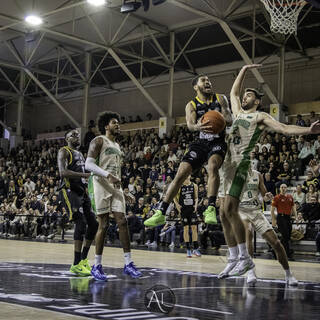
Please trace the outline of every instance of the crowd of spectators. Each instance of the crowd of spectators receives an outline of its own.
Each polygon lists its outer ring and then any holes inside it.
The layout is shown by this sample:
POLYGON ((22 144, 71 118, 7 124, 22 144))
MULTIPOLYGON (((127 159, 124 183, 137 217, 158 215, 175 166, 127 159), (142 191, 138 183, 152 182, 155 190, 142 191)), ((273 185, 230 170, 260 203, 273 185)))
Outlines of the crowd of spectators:
MULTIPOLYGON (((68 219, 64 209, 59 204, 58 191, 60 178, 57 168, 57 152, 65 142, 54 140, 20 146, 11 150, 7 156, 0 149, 0 237, 20 237, 53 238, 56 233, 68 226, 68 219)), ((182 245, 181 225, 176 210, 172 207, 166 225, 151 229, 144 227, 143 222, 151 215, 155 206, 162 197, 174 177, 187 146, 195 137, 185 126, 176 126, 169 139, 165 134, 161 139, 155 129, 145 129, 118 136, 124 155, 122 174, 122 182, 124 191, 131 199, 126 206, 131 242, 139 244, 147 244, 154 247, 163 244, 173 247, 182 245)), ((304 174, 311 158, 320 161, 320 136, 290 137, 265 132, 250 155, 252 166, 263 174, 267 190, 275 195, 281 183, 285 183, 290 186, 304 174)), ((310 222, 303 231, 306 238, 313 223, 320 219, 319 175, 308 169, 306 180, 295 188, 293 195, 300 216, 300 221, 310 222)), ((202 212, 206 209, 208 176, 206 169, 202 168, 191 179, 199 186, 199 202, 198 209, 200 241, 203 249, 207 248, 209 239, 212 247, 218 249, 224 242, 223 235, 220 222, 217 226, 206 226, 202 221, 202 212)), ((112 243, 118 238, 117 227, 113 221, 108 230, 107 240, 112 243)), ((94 130, 90 130, 82 150, 85 155, 89 143, 94 136, 94 130)), ((302 125, 307 124, 298 117, 297 124, 302 125)))

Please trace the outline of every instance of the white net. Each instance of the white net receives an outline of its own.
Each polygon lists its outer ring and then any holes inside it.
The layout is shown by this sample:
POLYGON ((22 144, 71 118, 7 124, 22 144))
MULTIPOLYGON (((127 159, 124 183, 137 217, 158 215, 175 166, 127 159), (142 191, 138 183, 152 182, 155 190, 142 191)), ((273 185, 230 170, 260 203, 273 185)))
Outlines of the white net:
POLYGON ((288 34, 297 34, 297 25, 298 17, 303 7, 307 3, 303 0, 260 0, 264 5, 266 9, 269 13, 271 18, 271 23, 270 28, 272 32, 279 33, 287 35, 288 34))

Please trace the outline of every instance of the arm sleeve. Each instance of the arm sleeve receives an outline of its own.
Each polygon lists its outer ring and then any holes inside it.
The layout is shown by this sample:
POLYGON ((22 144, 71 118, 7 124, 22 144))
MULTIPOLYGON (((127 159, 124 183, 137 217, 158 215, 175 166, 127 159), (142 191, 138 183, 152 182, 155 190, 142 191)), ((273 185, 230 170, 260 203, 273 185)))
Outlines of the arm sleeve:
POLYGON ((85 164, 85 169, 89 171, 98 176, 105 177, 106 179, 109 175, 111 173, 101 168, 97 165, 95 163, 95 159, 90 157, 87 157, 85 164))

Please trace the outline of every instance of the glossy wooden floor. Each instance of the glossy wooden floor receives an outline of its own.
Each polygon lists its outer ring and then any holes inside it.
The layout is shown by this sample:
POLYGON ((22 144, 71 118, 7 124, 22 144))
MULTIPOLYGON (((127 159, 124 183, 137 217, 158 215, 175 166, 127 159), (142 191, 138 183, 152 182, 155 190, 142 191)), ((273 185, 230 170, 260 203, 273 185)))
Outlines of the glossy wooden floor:
MULTIPOLYGON (((73 244, 67 244, 36 242, 6 240, 0 239, 0 264, 6 263, 33 264, 33 269, 35 264, 60 265, 60 269, 67 271, 68 267, 72 261, 73 251, 73 244)), ((194 273, 217 274, 224 268, 227 258, 220 256, 205 255, 200 258, 187 259, 185 254, 176 253, 140 250, 132 250, 133 259, 136 265, 141 268, 153 268, 169 270, 173 270, 190 271, 194 273)), ((35 320, 42 319, 84 319, 84 317, 73 315, 58 313, 51 311, 8 303, 0 302, 0 319, 31 319, 35 320)), ((320 288, 320 263, 313 263, 291 262, 290 264, 292 271, 296 278, 300 281, 317 283, 316 288, 320 288)), ((270 279, 283 279, 284 275, 283 271, 277 261, 271 260, 255 259, 257 274, 259 278, 270 279)), ((121 248, 114 248, 106 247, 104 252, 103 263, 104 267, 123 268, 123 256, 121 248)), ((203 300, 214 287, 221 291, 223 286, 225 286, 226 292, 233 296, 237 294, 243 295, 242 291, 243 281, 239 287, 239 280, 231 283, 231 287, 227 287, 225 281, 214 280, 207 289, 208 292, 205 294, 203 300)), ((180 281, 179 286, 186 289, 189 287, 191 289, 207 283, 205 279, 192 275, 189 279, 185 278, 180 281)), ((228 316, 228 311, 222 316, 217 318, 212 316, 207 316, 191 319, 234 319, 228 316)), ((121 285, 120 287, 124 285, 134 292, 135 282, 128 282, 121 285)), ((320 298, 320 291, 317 289, 315 291, 309 290, 312 294, 316 293, 316 300, 320 298)), ((130 319, 146 319, 149 315, 144 315, 142 311, 142 315, 130 319)), ((93 262, 94 252, 93 247, 88 258, 93 262)), ((176 286, 173 280, 176 276, 170 276, 174 278, 166 277, 172 282, 172 286, 176 286)), ((90 300, 87 295, 84 303, 95 302, 95 300, 90 300)), ((55 290, 59 290, 59 280, 55 285, 55 290)), ((61 285, 61 290, 71 290, 64 287, 61 285)), ((0 271, 4 277, 5 268, 0 271)), ((116 319, 126 319, 123 315, 116 319)), ((187 319, 187 317, 177 317, 177 319, 187 319)), ((285 290, 283 288, 268 288, 273 289, 285 290)), ((2 287, 0 281, 0 299, 2 287)), ((247 293, 246 301, 248 301, 249 292, 247 293)), ((60 278, 56 278, 49 282, 53 282, 60 278)), ((244 319, 250 319, 250 317, 244 316, 244 319)), ((148 317, 154 319, 153 314, 148 317)), ((28 286, 28 281, 23 285, 28 286)), ((237 303, 242 303, 240 298, 237 303)), ((152 282, 150 278, 148 285, 152 282)), ((43 287, 44 292, 47 287, 43 287)), ((20 269, 24 267, 20 265, 20 269)), ((304 286, 305 289, 309 287, 304 286)))

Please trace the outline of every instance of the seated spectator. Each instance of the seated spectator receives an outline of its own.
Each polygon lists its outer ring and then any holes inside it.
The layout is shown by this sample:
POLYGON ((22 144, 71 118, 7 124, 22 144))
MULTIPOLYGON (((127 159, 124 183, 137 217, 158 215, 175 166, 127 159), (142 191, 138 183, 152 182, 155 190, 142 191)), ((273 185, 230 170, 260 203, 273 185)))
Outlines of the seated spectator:
POLYGON ((310 199, 310 203, 307 203, 303 204, 300 210, 303 216, 303 219, 308 222, 312 222, 316 221, 320 219, 320 204, 315 197, 313 197, 310 199))
POLYGON ((302 191, 302 187, 301 184, 299 184, 296 186, 296 190, 294 191, 293 196, 294 202, 299 204, 299 208, 300 207, 306 202, 306 194, 302 191))
POLYGON ((320 149, 320 135, 317 135, 317 139, 314 143, 314 148, 316 152, 320 149))
POLYGON ((32 194, 34 192, 35 188, 35 183, 33 181, 32 182, 30 178, 27 178, 26 182, 24 184, 24 189, 26 194, 32 194))
POLYGON ((308 188, 308 192, 306 194, 306 203, 311 203, 313 200, 313 198, 316 199, 317 203, 319 201, 318 192, 316 190, 314 185, 313 184, 309 184, 308 188))
POLYGON ((142 197, 138 199, 138 200, 133 207, 133 209, 132 210, 135 215, 136 216, 142 220, 143 218, 144 220, 144 215, 143 217, 144 211, 144 198, 142 197))
MULTIPOLYGON (((133 240, 133 234, 136 233, 140 233, 142 226, 141 219, 134 214, 131 210, 130 211, 129 209, 127 218, 129 231, 130 241, 132 244, 133 240)), ((139 239, 140 241, 140 236, 139 239)))
POLYGON ((311 124, 319 120, 319 117, 314 113, 316 112, 312 111, 310 113, 310 122, 311 124))
POLYGON ((297 116, 296 125, 299 126, 305 127, 306 126, 305 122, 302 118, 302 115, 298 114, 297 116))
POLYGON ((278 188, 279 188, 281 184, 285 184, 288 186, 290 185, 291 177, 291 173, 289 167, 289 165, 286 161, 285 163, 284 161, 282 170, 280 172, 277 177, 277 181, 275 185, 277 189, 278 188))
POLYGON ((297 215, 297 219, 295 219, 293 224, 292 227, 291 240, 298 241, 302 240, 303 239, 306 232, 306 230, 307 226, 306 226, 305 222, 301 213, 298 213, 297 215))
POLYGON ((164 243, 164 239, 169 246, 169 248, 175 248, 176 225, 179 219, 176 214, 174 209, 171 210, 169 216, 166 217, 166 223, 162 229, 161 228, 160 238, 160 242, 163 243, 164 243))
POLYGON ((169 154, 167 160, 168 162, 172 162, 174 166, 178 161, 179 160, 178 158, 174 153, 173 151, 169 151, 169 154))
POLYGON ((254 170, 258 170, 258 166, 259 160, 257 158, 257 154, 255 152, 251 152, 250 155, 251 168, 254 170))
POLYGON ((274 195, 276 195, 276 189, 274 181, 271 180, 271 176, 270 172, 266 172, 264 175, 264 183, 268 192, 270 192, 274 195))
POLYGON ((299 162, 298 160, 297 167, 298 165, 300 175, 303 175, 307 165, 314 157, 315 155, 315 150, 313 145, 312 147, 309 141, 306 141, 304 146, 302 148, 298 156, 299 162))
POLYGON ((314 186, 317 191, 319 188, 319 179, 315 177, 313 172, 310 168, 307 172, 307 177, 305 181, 303 183, 302 187, 302 191, 306 193, 309 191, 309 186, 312 185, 314 186))

